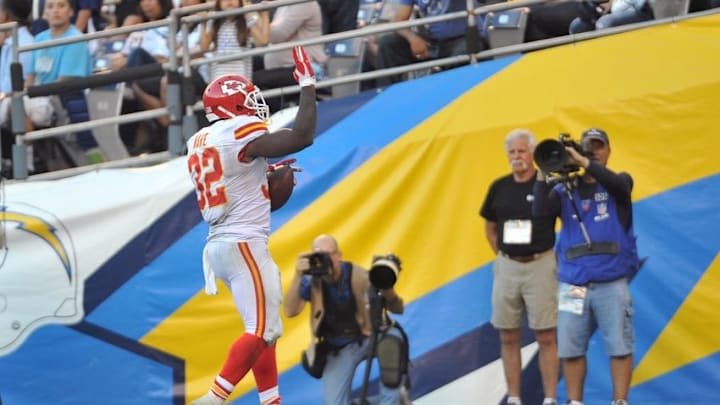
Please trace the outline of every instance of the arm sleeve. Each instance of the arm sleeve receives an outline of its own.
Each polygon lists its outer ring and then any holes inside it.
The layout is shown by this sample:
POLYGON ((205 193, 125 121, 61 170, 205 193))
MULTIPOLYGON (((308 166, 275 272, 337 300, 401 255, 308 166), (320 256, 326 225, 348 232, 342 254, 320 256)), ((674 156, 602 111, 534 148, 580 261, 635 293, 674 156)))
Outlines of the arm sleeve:
POLYGON ((497 218, 496 214, 492 208, 492 204, 495 197, 497 181, 492 183, 486 195, 486 197, 480 209, 479 214, 482 218, 492 222, 497 222, 497 218))
POLYGON ((630 175, 626 173, 620 173, 618 174, 603 166, 595 162, 591 161, 587 169, 588 173, 594 178, 618 201, 625 202, 630 201, 631 197, 631 193, 633 185, 633 181, 630 175))
POLYGON ((541 216, 559 216, 560 212, 560 200, 556 190, 552 189, 546 182, 536 181, 533 187, 532 215, 536 217, 541 216))

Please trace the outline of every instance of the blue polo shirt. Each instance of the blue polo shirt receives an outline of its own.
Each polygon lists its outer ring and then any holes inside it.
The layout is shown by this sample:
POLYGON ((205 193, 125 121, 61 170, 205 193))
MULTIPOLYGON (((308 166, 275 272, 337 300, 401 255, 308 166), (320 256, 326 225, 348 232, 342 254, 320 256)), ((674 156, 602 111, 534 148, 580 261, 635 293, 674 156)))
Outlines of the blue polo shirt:
MULTIPOLYGON (((40 85, 54 82, 61 77, 85 77, 90 75, 92 71, 92 62, 87 42, 77 42, 75 43, 39 49, 32 52, 30 68, 30 73, 35 75, 35 80, 34 85, 40 85)), ((70 25, 66 31, 54 38, 49 29, 38 34, 35 38, 35 42, 38 42, 83 35, 75 26, 70 25)))

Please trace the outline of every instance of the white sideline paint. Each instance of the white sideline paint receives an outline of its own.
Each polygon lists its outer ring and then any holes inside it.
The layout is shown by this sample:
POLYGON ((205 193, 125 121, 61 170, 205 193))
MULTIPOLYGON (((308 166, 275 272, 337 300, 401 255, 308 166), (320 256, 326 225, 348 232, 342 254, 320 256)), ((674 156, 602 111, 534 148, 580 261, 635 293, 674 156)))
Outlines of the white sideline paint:
MULTIPOLYGON (((507 391, 501 359, 498 359, 481 368, 466 375, 413 401, 414 405, 461 404, 499 404, 507 391), (495 388, 487 391, 487 387, 495 388), (484 387, 482 393, 479 387, 484 387)), ((525 368, 530 360, 538 350, 538 343, 534 342, 521 349, 522 367, 525 368)))

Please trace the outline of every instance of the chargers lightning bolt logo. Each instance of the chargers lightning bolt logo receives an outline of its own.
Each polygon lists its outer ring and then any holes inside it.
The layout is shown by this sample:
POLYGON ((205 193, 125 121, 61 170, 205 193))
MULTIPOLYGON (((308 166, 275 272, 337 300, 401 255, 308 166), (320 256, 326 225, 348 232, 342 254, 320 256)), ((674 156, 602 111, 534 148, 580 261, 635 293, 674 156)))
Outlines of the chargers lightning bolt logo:
POLYGON ((74 324, 83 318, 82 304, 82 284, 78 280, 73 243, 70 234, 64 224, 50 212, 28 204, 11 204, 0 211, 0 221, 6 232, 6 249, 0 265, 0 356, 14 351, 39 327, 49 324, 74 324))
POLYGON ((56 235, 56 231, 54 227, 40 218, 19 213, 13 212, 5 212, 3 220, 7 222, 14 222, 18 223, 18 229, 24 230, 38 236, 48 243, 57 254, 63 264, 68 277, 68 281, 72 281, 71 278, 72 277, 70 264, 67 252, 61 241, 56 235))

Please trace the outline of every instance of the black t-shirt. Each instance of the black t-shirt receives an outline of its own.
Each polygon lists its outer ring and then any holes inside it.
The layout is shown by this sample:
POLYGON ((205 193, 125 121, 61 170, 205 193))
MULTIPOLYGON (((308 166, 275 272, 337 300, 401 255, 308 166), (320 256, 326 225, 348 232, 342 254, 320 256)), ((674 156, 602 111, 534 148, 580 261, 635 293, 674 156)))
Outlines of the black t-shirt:
POLYGON ((555 216, 537 217, 532 219, 531 210, 532 206, 534 177, 522 184, 514 181, 512 174, 497 179, 490 187, 480 212, 481 216, 489 221, 497 223, 497 246, 499 250, 511 256, 527 256, 546 251, 554 246, 555 240, 555 216), (531 244, 504 244, 504 223, 509 220, 531 219, 532 225, 531 244))

